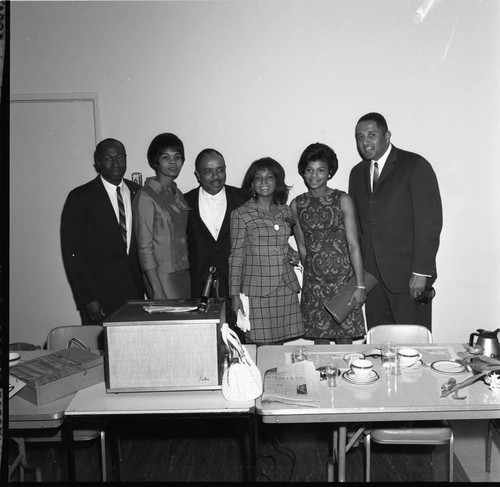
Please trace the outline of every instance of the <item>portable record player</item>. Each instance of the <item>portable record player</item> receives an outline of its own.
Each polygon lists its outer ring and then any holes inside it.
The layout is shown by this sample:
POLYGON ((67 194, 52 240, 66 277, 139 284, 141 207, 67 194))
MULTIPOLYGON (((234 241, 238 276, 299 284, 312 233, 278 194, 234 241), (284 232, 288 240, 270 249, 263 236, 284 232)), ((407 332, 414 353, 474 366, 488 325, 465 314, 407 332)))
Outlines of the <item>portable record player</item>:
POLYGON ((104 321, 106 357, 106 391, 110 393, 117 392, 216 389, 221 389, 222 365, 225 350, 220 331, 221 324, 225 322, 225 304, 223 299, 216 303, 210 298, 205 309, 199 309, 199 300, 129 301, 111 315, 104 321))

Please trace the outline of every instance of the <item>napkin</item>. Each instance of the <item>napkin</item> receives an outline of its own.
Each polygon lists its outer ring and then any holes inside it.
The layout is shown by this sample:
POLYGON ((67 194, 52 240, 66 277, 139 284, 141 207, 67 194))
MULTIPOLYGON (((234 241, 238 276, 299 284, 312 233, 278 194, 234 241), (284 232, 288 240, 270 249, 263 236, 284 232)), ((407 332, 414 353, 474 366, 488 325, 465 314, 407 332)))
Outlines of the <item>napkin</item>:
POLYGON ((245 317, 241 311, 242 310, 238 310, 237 319, 237 325, 243 332, 250 331, 249 310, 249 298, 241 292, 239 296, 242 302, 244 311, 246 316, 245 317))

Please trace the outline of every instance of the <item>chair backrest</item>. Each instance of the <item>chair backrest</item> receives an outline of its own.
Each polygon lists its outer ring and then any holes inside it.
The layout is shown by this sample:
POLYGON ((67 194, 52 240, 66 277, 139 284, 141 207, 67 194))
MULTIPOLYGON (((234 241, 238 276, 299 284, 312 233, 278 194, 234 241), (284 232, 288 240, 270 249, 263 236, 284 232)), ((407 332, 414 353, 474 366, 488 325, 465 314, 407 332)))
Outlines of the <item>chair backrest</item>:
POLYGON ((388 340, 396 342, 396 344, 432 343, 432 334, 427 328, 421 325, 403 324, 388 324, 386 325, 378 325, 368 330, 366 337, 366 343, 371 344, 377 344, 388 340))
POLYGON ((47 337, 47 350, 57 350, 66 349, 69 341, 73 338, 76 338, 80 340, 92 350, 99 350, 104 351, 104 336, 103 327, 100 325, 72 325, 68 326, 62 326, 53 328, 49 333, 47 337))

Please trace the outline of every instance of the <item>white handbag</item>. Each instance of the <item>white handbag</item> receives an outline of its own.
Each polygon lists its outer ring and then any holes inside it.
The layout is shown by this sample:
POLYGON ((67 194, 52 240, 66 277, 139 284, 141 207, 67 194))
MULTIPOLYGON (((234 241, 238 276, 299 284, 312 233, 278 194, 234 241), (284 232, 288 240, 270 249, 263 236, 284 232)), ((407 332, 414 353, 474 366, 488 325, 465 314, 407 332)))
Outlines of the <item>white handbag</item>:
POLYGON ((225 399, 231 401, 244 401, 253 400, 259 397, 263 391, 263 385, 261 373, 255 363, 249 355, 247 351, 242 345, 236 333, 230 329, 227 323, 221 325, 221 335, 229 353, 229 365, 222 378, 222 393, 225 399))

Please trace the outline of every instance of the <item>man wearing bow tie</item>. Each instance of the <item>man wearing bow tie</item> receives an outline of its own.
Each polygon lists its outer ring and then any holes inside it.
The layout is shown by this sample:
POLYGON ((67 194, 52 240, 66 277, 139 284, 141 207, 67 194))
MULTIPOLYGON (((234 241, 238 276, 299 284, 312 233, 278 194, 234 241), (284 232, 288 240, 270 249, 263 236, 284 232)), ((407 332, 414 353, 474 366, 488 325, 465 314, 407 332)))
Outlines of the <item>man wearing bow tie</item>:
POLYGON ((365 269, 377 277, 379 282, 367 296, 366 313, 368 328, 381 324, 401 323, 424 325, 431 331, 431 300, 422 305, 418 303, 431 287, 437 276, 436 267, 436 257, 442 225, 442 206, 437 179, 431 164, 420 155, 396 148, 391 142, 391 135, 384 117, 377 113, 368 113, 359 119, 355 131, 357 149, 363 160, 352 169, 349 181, 349 192, 355 204, 360 228, 362 250, 365 269))

